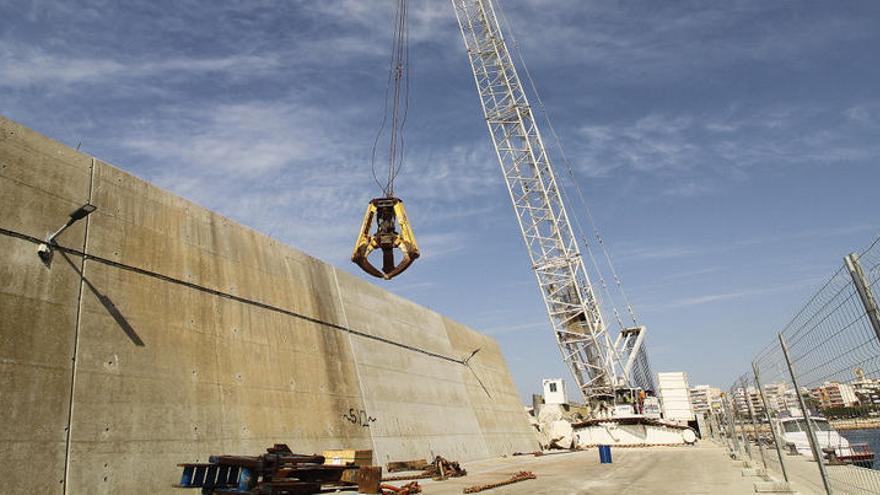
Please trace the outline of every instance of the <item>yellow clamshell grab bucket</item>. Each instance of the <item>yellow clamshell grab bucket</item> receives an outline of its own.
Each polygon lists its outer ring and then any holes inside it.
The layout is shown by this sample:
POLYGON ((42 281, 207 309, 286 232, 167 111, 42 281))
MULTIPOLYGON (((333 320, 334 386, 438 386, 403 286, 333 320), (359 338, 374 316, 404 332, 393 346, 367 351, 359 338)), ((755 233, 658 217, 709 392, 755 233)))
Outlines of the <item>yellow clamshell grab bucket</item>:
POLYGON ((369 202, 363 222, 351 259, 366 272, 376 277, 388 280, 398 275, 408 268, 420 255, 419 249, 405 212, 403 201, 395 197, 374 198, 369 202), (381 249, 383 257, 382 267, 381 271, 372 265, 367 258, 374 249, 381 249), (403 257, 400 262, 395 265, 394 248, 401 250, 403 257), (370 234, 371 226, 375 217, 377 230, 374 235, 370 234), (399 232, 394 228, 399 225, 399 232))

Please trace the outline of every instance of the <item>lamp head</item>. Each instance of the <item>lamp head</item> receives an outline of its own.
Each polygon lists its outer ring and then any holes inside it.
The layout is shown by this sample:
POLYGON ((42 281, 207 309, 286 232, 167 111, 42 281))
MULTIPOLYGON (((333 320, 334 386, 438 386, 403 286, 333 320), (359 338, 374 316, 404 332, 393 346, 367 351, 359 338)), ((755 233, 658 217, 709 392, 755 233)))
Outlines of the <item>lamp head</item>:
POLYGON ((87 216, 93 212, 98 208, 91 204, 87 203, 71 213, 70 216, 71 220, 77 221, 87 216))

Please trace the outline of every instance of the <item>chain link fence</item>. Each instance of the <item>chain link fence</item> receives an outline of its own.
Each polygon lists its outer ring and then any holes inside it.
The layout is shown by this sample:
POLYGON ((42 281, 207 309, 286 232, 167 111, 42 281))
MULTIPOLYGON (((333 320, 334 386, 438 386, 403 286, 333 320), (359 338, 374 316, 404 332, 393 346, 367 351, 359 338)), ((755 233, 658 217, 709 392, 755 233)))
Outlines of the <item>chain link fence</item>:
POLYGON ((880 494, 880 459, 875 459, 874 451, 880 449, 880 316, 875 295, 880 288, 880 242, 880 237, 864 251, 846 256, 842 265, 753 360, 749 369, 733 382, 723 397, 721 412, 710 419, 712 436, 726 444, 734 456, 751 461, 775 478, 791 482, 799 489, 832 494, 880 494))

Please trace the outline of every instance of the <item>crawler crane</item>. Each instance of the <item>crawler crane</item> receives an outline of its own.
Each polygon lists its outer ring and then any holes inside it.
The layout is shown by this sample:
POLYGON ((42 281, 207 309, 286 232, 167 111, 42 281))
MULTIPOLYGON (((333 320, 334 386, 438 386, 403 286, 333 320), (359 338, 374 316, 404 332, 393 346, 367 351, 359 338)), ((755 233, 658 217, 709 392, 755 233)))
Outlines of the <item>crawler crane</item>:
POLYGON ((634 390, 653 390, 653 381, 644 348, 645 326, 622 329, 612 342, 591 283, 539 128, 501 29, 493 0, 452 0, 487 125, 525 243, 563 360, 570 370, 584 399, 597 410, 605 409, 619 397, 632 394, 634 390))
MULTIPOLYGON (((613 341, 604 320, 567 213, 561 192, 536 120, 503 35, 493 0, 452 0, 489 132, 561 354, 586 402, 597 411, 606 410, 619 399, 632 398, 637 392, 653 390, 653 381, 644 348, 645 326, 622 327, 613 341)), ((394 194, 394 181, 403 160, 403 126, 405 122, 408 85, 407 0, 396 0, 395 33, 386 103, 386 113, 375 142, 384 133, 386 121, 390 121, 390 137, 388 177, 382 188, 386 196, 370 201, 352 258, 366 273, 386 280, 400 275, 420 254, 402 203, 394 194), (375 248, 383 250, 382 270, 371 265, 367 257, 375 248), (394 249, 399 249, 403 255, 401 262, 395 266, 394 249), (376 234, 369 233, 375 222, 376 234)), ((373 153, 375 177, 375 144, 373 153)))

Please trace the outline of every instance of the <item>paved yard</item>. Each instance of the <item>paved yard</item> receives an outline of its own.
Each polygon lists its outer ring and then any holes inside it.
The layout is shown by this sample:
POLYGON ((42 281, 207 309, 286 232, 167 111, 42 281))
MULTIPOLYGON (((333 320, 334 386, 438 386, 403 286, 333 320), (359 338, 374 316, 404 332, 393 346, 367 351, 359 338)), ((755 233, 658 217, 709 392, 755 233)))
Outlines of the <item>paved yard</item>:
POLYGON ((439 482, 429 481, 421 482, 425 495, 461 494, 464 487, 496 481, 510 477, 515 471, 526 470, 534 472, 538 478, 483 492, 489 495, 512 494, 563 494, 626 495, 647 494, 656 495, 707 494, 718 495, 754 493, 754 483, 758 478, 744 478, 741 474, 741 464, 730 460, 722 447, 710 442, 703 442, 695 447, 662 447, 613 450, 614 464, 600 465, 596 448, 580 452, 552 454, 539 457, 521 456, 478 461, 463 464, 469 473, 466 477, 439 482))

